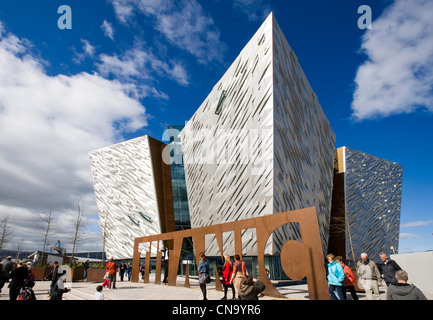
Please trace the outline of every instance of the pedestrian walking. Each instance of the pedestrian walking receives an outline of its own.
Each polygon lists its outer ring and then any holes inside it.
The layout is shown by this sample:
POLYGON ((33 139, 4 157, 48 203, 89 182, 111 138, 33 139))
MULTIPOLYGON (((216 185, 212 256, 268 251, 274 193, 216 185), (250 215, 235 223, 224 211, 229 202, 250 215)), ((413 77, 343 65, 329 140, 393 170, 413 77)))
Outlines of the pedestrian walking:
POLYGON ((242 261, 239 254, 235 254, 234 256, 235 262, 234 262, 232 275, 230 283, 232 283, 234 287, 236 295, 237 295, 238 299, 240 299, 239 292, 240 294, 240 287, 242 279, 247 275, 247 271, 246 266, 244 261, 242 261))
POLYGON ((420 289, 413 285, 407 283, 408 279, 408 275, 406 271, 402 270, 398 270, 395 275, 397 282, 396 284, 390 284, 387 290, 387 300, 427 300, 426 296, 422 292, 420 289))
MULTIPOLYGON (((165 244, 164 257, 164 276, 163 283, 166 284, 168 283, 169 264, 169 249, 167 245, 168 244, 165 244)), ((144 276, 144 269, 143 271, 143 278, 144 276)))
POLYGON ((103 279, 104 279, 104 283, 103 281, 102 286, 108 288, 109 286, 109 280, 108 269, 106 269, 103 279))
POLYGON ((224 290, 224 294, 223 298, 220 299, 223 300, 227 300, 227 296, 228 290, 230 287, 232 290, 232 300, 235 299, 235 290, 232 283, 230 283, 233 271, 233 263, 231 259, 230 255, 224 255, 225 261, 225 263, 222 269, 222 277, 224 290))
POLYGON ((106 271, 107 270, 108 270, 109 284, 109 289, 116 289, 116 279, 118 266, 117 265, 113 260, 112 257, 107 265, 106 271))
POLYGON ((1 261, 1 263, 3 266, 3 282, 0 281, 0 293, 4 285, 4 283, 8 282, 10 278, 10 273, 12 272, 13 268, 12 258, 13 257, 9 256, 7 258, 1 261))
POLYGON ((342 266, 335 260, 335 256, 332 254, 327 254, 328 266, 328 273, 327 277, 329 286, 329 293, 332 300, 345 300, 343 297, 343 292, 342 288, 345 277, 345 274, 342 266))
POLYGON ((199 283, 203 296, 203 300, 207 300, 207 297, 206 284, 211 282, 210 281, 209 270, 210 270, 209 266, 209 262, 203 252, 202 251, 199 255, 199 256, 201 260, 199 263, 198 269, 199 275, 199 283))
POLYGON ((395 262, 396 261, 390 259, 387 255, 386 253, 382 252, 378 255, 380 256, 380 260, 377 264, 378 269, 387 286, 391 284, 398 284, 397 280, 395 276, 396 272, 403 269, 395 262))
POLYGON ((84 269, 84 272, 83 279, 87 279, 87 271, 90 267, 90 261, 88 260, 86 260, 83 265, 84 269))
POLYGON ((104 294, 102 293, 103 289, 103 286, 99 285, 96 287, 95 300, 104 300, 104 294))
POLYGON ((60 275, 61 277, 62 273, 59 272, 59 266, 58 261, 54 261, 52 270, 51 271, 49 275, 44 278, 51 281, 50 286, 50 290, 49 294, 51 297, 54 293, 55 286, 60 275))
POLYGON ((378 268, 375 262, 369 259, 367 253, 361 253, 361 260, 357 262, 357 273, 359 281, 361 285, 364 289, 368 300, 381 300, 380 296, 379 287, 381 284, 381 276, 378 268))
POLYGON ((126 268, 125 273, 127 275, 128 279, 128 281, 131 281, 132 267, 131 263, 128 263, 126 268))
POLYGON ((66 276, 66 270, 62 270, 61 268, 58 268, 58 274, 60 274, 58 277, 53 289, 53 293, 50 298, 50 300, 62 300, 63 296, 63 294, 71 291, 71 289, 64 286, 64 280, 66 276))
POLYGON ((119 273, 121 282, 122 281, 124 280, 124 275, 126 270, 126 266, 127 267, 125 262, 122 262, 119 267, 119 273))
POLYGON ((9 287, 9 294, 10 300, 17 300, 17 299, 19 292, 23 285, 25 280, 28 278, 28 270, 26 266, 24 261, 22 261, 17 264, 17 268, 11 272, 10 277, 11 275, 11 281, 9 287))
POLYGON ((354 285, 355 281, 355 277, 350 267, 345 264, 344 264, 342 256, 338 256, 334 259, 343 267, 343 269, 345 276, 342 288, 343 294, 343 300, 346 300, 346 294, 348 290, 350 292, 353 299, 354 300, 359 300, 358 295, 357 297, 356 291, 354 285))

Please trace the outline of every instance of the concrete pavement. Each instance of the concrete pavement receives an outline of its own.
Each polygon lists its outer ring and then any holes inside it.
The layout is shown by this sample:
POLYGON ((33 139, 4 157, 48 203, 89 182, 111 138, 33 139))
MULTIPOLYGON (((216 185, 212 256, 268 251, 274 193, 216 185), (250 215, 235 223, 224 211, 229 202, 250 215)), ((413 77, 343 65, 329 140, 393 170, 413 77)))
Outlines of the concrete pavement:
MULTIPOLYGON (((144 283, 142 279, 137 283, 126 281, 116 281, 116 289, 103 288, 103 293, 106 300, 202 300, 202 293, 196 279, 190 279, 190 288, 183 288, 183 277, 178 276, 177 287, 160 284, 162 285, 153 284, 153 278, 150 279, 150 283, 144 283)), ((62 296, 64 300, 95 300, 96 287, 102 283, 79 281, 77 282, 66 282, 64 285, 72 290, 62 296)), ((285 296, 290 299, 299 300, 308 300, 308 289, 306 284, 278 287, 278 290, 285 296)), ((37 281, 35 285, 34 290, 37 300, 49 300, 48 294, 50 281, 37 281)), ((207 296, 208 300, 220 300, 223 295, 222 291, 216 291, 214 283, 207 284, 207 296)), ((9 300, 9 290, 5 284, 0 300, 9 300)), ((381 286, 380 289, 382 301, 386 299, 386 286, 381 286)), ((364 293, 358 293, 359 300, 367 300, 364 293)), ((429 300, 433 300, 433 293, 424 293, 429 300)), ((263 297, 259 300, 282 300, 269 297, 263 297)), ((233 297, 230 290, 227 297, 233 297)), ((350 293, 346 297, 351 300, 350 293)))

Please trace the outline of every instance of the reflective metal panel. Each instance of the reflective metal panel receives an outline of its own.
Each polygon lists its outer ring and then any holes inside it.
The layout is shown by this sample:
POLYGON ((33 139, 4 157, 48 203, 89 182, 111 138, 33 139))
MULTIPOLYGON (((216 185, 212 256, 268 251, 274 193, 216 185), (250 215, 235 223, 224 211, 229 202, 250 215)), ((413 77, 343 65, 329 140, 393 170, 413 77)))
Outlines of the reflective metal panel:
MULTIPOLYGON (((337 148, 337 156, 339 172, 337 176, 344 175, 343 183, 336 195, 341 199, 333 211, 333 216, 338 216, 345 222, 339 228, 344 231, 345 254, 347 259, 359 261, 361 253, 366 252, 371 259, 378 261, 380 252, 393 253, 391 246, 398 252, 400 221, 403 167, 399 164, 347 147, 337 148)), ((337 237, 342 235, 337 232, 337 237)))
POLYGON ((134 239, 139 236, 157 234, 161 233, 161 229, 156 188, 148 136, 145 136, 90 152, 90 161, 94 182, 94 188, 100 221, 107 257, 115 259, 130 259, 133 254, 134 239))
MULTIPOLYGON (((272 14, 271 13, 202 104, 181 132, 189 206, 192 228, 206 226, 314 206, 318 208, 318 217, 323 248, 327 247, 331 199, 335 135, 325 115, 294 54, 272 14), (220 98, 225 90, 225 99, 220 98)), ((277 254, 288 239, 299 239, 299 228, 289 224, 275 231, 266 248, 265 254, 277 254)), ((256 241, 249 230, 244 230, 242 236, 251 240, 242 249, 243 255, 256 255, 256 241)), ((215 255, 218 249, 214 238, 207 247, 206 255, 215 255)), ((227 237, 224 245, 231 254, 234 250, 233 237, 227 237)))

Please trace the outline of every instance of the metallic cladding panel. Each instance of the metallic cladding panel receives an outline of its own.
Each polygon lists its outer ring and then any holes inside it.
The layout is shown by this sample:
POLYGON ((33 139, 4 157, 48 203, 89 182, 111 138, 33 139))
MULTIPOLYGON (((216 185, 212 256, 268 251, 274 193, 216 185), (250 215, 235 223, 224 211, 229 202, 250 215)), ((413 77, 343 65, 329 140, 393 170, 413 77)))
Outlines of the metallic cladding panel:
MULTIPOLYGON (((302 69, 294 52, 288 43, 276 20, 274 20, 273 27, 274 111, 274 213, 300 209, 315 206, 317 211, 323 250, 326 254, 329 238, 329 226, 332 194, 334 153, 336 136, 323 110, 302 69)), ((278 252, 288 238, 300 239, 299 229, 293 226, 288 226, 286 230, 282 229, 280 235, 274 237, 278 252)))
MULTIPOLYGON (((192 227, 200 227, 313 206, 317 207, 323 247, 327 246, 331 198, 335 135, 294 54, 271 13, 181 132, 189 206, 192 227), (220 114, 215 114, 223 89, 227 94, 220 114)), ((266 254, 278 254, 281 244, 289 238, 299 239, 297 228, 291 225, 276 231, 267 243, 266 254)), ((255 255, 255 236, 253 230, 243 230, 243 255, 255 255)), ((218 247, 213 236, 206 239, 207 255, 219 255, 218 247)), ((225 253, 234 254, 233 236, 229 233, 223 236, 225 253)))
POLYGON ((94 188, 102 232, 105 239, 105 248, 107 257, 115 259, 130 259, 133 255, 134 238, 161 233, 157 195, 156 190, 148 136, 145 136, 90 152, 90 161, 94 184, 94 188))
MULTIPOLYGON (((367 253, 371 259, 379 260, 379 252, 392 253, 391 246, 398 251, 400 222, 403 167, 399 164, 349 148, 345 147, 345 197, 347 214, 355 257, 358 261, 362 252, 367 253)), ((346 228, 346 251, 347 259, 353 259, 347 227, 346 228)))
MULTIPOLYGON (((217 84, 181 132, 181 136, 185 167, 185 172, 191 221, 192 228, 224 223, 273 213, 273 185, 272 181, 273 133, 272 58, 272 20, 268 18, 258 30, 217 84), (219 115, 215 114, 223 89, 227 94, 219 115)), ((218 248, 214 237, 207 237, 207 255, 219 255, 218 248)), ((224 235, 224 246, 229 254, 234 254, 234 237, 229 234, 224 235)), ((245 245, 243 253, 249 255, 255 254, 253 247, 254 239, 249 245, 245 245)))

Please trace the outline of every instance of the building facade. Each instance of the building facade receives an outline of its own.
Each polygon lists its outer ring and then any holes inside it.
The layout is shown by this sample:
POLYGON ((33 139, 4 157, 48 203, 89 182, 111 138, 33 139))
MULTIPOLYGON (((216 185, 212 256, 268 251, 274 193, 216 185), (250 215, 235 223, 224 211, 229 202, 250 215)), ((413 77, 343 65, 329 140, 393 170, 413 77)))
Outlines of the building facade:
POLYGON ((330 244, 332 252, 353 261, 360 259, 360 254, 366 252, 374 261, 379 261, 379 253, 384 252, 388 254, 398 251, 399 239, 403 168, 400 164, 390 161, 347 147, 337 148, 335 155, 335 166, 333 198, 331 221, 331 239, 330 244))
MULTIPOLYGON (((184 127, 171 125, 164 134, 164 141, 170 141, 168 145, 146 136, 90 152, 90 159, 96 198, 107 256, 116 259, 132 259, 134 238, 178 230, 207 226, 316 206, 323 252, 332 252, 348 259, 359 258, 360 252, 366 252, 373 256, 392 247, 398 249, 399 225, 402 182, 402 166, 346 147, 335 150, 336 137, 327 118, 296 57, 274 17, 271 13, 184 127)), ((278 258, 282 247, 288 240, 301 240, 298 223, 289 223, 275 230, 266 245, 267 267, 277 280, 284 277, 278 258)), ((250 271, 255 271, 256 239, 255 229, 242 230, 242 255, 250 271)), ((221 256, 215 237, 205 237, 206 256, 221 256)), ((223 233, 223 254, 235 254, 233 233, 223 233)), ((192 248, 192 242, 185 244, 185 253, 192 248)))
POLYGON ((90 162, 94 183, 94 188, 105 249, 108 258, 119 259, 131 259, 133 252, 134 239, 144 235, 159 234, 165 232, 174 231, 174 215, 170 165, 165 164, 162 159, 163 151, 166 145, 148 136, 145 136, 90 152, 90 162))
MULTIPOLYGON (((271 13, 183 129, 181 135, 191 223, 193 228, 315 206, 317 210, 323 249, 327 249, 332 190, 335 135, 294 53, 274 17, 271 13)), ((301 239, 297 224, 289 224, 275 231, 267 246, 266 254, 277 255, 283 244, 290 239, 301 239)), ((255 255, 255 239, 254 230, 245 230, 243 236, 243 255, 255 255)), ((226 252, 234 255, 233 237, 229 234, 224 241, 226 252)), ((210 238, 208 255, 218 255, 216 243, 210 238)))

